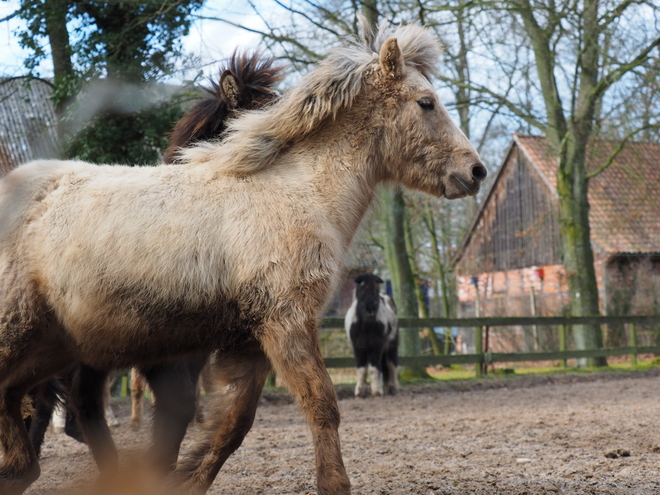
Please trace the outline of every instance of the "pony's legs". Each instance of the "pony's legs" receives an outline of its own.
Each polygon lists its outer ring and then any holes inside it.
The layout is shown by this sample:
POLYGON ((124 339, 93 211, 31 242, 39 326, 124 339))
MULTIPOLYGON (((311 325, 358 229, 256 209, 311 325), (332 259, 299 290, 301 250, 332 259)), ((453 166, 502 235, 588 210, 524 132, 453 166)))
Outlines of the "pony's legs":
POLYGON ((188 359, 146 369, 140 369, 154 395, 153 442, 149 456, 160 470, 167 471, 174 469, 178 456, 181 443, 185 435, 187 427, 194 418, 196 409, 196 387, 200 372, 206 361, 208 355, 192 357, 188 359))
POLYGON ((306 417, 312 433, 315 453, 318 495, 350 495, 350 483, 343 464, 338 431, 340 416, 335 390, 323 361, 318 340, 318 333, 315 317, 308 317, 305 325, 296 325, 294 318, 273 322, 263 326, 263 332, 259 337, 263 347, 278 376, 282 378, 296 398, 302 411, 306 417))
POLYGON ((177 486, 176 493, 195 495, 206 493, 225 461, 240 445, 252 426, 260 396, 268 374, 271 368, 267 358, 257 343, 252 343, 237 349, 220 352, 212 366, 213 375, 218 389, 214 392, 213 411, 209 416, 210 430, 215 431, 214 438, 197 448, 194 453, 181 463, 173 475, 174 482, 177 486))
POLYGON ((368 351, 369 373, 369 377, 372 396, 382 396, 384 391, 383 382, 382 359, 383 354, 380 342, 374 342, 374 347, 368 351))
POLYGON ((398 349, 397 347, 398 343, 389 342, 389 345, 383 356, 383 370, 385 377, 385 390, 389 395, 394 395, 399 391, 398 372, 398 349))
POLYGON ((129 425, 132 430, 137 431, 141 428, 143 417, 143 397, 146 384, 144 378, 137 368, 131 368, 131 389, 132 407, 129 425))
POLYGON ((116 471, 118 464, 118 454, 112 438, 111 433, 105 418, 105 406, 104 395, 108 372, 96 369, 83 364, 78 364, 74 375, 69 403, 74 411, 85 439, 91 451, 99 470, 103 473, 110 473, 116 471))
POLYGON ((38 459, 29 437, 27 429, 22 416, 22 400, 26 391, 24 387, 11 387, 0 391, 0 440, 5 455, 3 464, 0 468, 0 492, 4 495, 21 495, 27 487, 39 477, 40 471, 38 459))
POLYGON ((355 397, 362 397, 366 396, 367 390, 368 355, 363 349, 354 348, 354 354, 356 358, 356 378, 355 397))

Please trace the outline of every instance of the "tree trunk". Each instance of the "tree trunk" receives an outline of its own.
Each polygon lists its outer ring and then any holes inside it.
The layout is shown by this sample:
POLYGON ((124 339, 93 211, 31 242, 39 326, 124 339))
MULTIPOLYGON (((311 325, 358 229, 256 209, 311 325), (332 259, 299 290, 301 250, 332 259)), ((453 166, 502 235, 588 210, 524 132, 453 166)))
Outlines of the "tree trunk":
MULTIPOLYGON (((409 259, 413 276, 415 293, 417 301, 418 311, 419 318, 430 318, 429 307, 426 301, 423 286, 418 282, 421 281, 420 273, 415 254, 416 250, 411 225, 411 220, 409 216, 406 216, 404 225, 405 227, 405 236, 407 251, 412 254, 409 259)), ((442 355, 442 350, 441 344, 432 327, 425 327, 422 333, 428 337, 434 355, 442 355)))
MULTIPOLYGON (((590 239, 588 191, 588 180, 585 176, 585 158, 586 142, 576 142, 569 144, 564 163, 560 162, 557 178, 557 187, 560 209, 560 227, 563 250, 563 262, 567 273, 569 290, 571 298, 571 316, 592 316, 599 315, 599 297, 594 265, 594 259, 590 239)), ((600 348, 603 344, 599 325, 575 325, 573 329, 576 349, 580 350, 600 348)), ((607 366, 606 358, 578 359, 578 366, 607 366)))
MULTIPOLYGON (((555 23, 543 28, 536 19, 530 0, 515 0, 534 51, 537 70, 545 105, 547 124, 544 129, 559 160, 557 176, 557 190, 559 198, 561 238, 571 300, 571 316, 591 316, 599 314, 598 295, 593 253, 590 239, 588 191, 588 180, 586 170, 586 153, 588 142, 592 135, 594 118, 598 98, 596 89, 598 82, 599 52, 598 0, 585 0, 582 18, 584 36, 579 65, 580 72, 574 113, 570 119, 566 118, 555 78, 555 60, 551 42, 555 23)), ((601 329, 595 325, 574 325, 574 337, 577 350, 596 349, 602 345, 601 329)), ((579 359, 577 365, 606 365, 605 357, 591 360, 579 359)))
MULTIPOLYGON (((398 310, 399 317, 417 317, 418 313, 417 301, 414 288, 415 281, 411 267, 405 240, 405 203, 402 191, 398 189, 395 191, 383 190, 381 197, 382 213, 386 228, 384 245, 392 282, 394 297, 398 310)), ((405 356, 416 356, 421 354, 421 345, 417 328, 400 328, 400 343, 399 354, 405 356)), ((402 371, 402 377, 409 378, 418 378, 428 376, 423 367, 404 367, 402 371)))
MULTIPOLYGON (((45 10, 44 15, 45 26, 49 41, 54 74, 53 93, 54 108, 57 120, 57 133, 61 143, 66 142, 66 133, 64 117, 64 113, 67 105, 76 90, 76 77, 71 58, 72 52, 67 27, 67 14, 69 7, 69 2, 65 0, 53 0, 44 5, 45 10)), ((62 146, 58 153, 62 158, 67 158, 66 146, 62 146)))

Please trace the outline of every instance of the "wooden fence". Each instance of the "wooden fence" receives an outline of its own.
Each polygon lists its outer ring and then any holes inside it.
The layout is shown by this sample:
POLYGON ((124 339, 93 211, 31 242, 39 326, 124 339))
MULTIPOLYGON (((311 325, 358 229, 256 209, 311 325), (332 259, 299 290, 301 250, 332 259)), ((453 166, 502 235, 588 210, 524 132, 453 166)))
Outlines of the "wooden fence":
MULTIPOLYGON (((641 347, 637 345, 637 325, 660 324, 660 316, 600 316, 596 317, 488 317, 457 319, 441 318, 399 318, 399 328, 471 327, 482 330, 475 333, 475 354, 408 356, 399 356, 399 363, 403 366, 420 366, 466 364, 475 364, 476 376, 482 376, 486 366, 496 362, 508 362, 561 360, 566 367, 566 359, 604 357, 624 355, 630 355, 632 363, 636 364, 638 354, 660 354, 660 346, 645 346, 641 347), (484 352, 482 335, 484 329, 499 326, 557 326, 559 334, 559 350, 546 352, 508 353, 500 353, 484 352), (591 349, 587 350, 566 350, 567 330, 573 325, 584 325, 587 324, 607 325, 616 324, 629 324, 629 347, 591 349)), ((350 357, 325 358, 325 365, 330 368, 345 368, 354 366, 354 360, 351 356, 350 357)), ((344 320, 340 318, 328 318, 321 321, 320 328, 344 328, 344 320)))

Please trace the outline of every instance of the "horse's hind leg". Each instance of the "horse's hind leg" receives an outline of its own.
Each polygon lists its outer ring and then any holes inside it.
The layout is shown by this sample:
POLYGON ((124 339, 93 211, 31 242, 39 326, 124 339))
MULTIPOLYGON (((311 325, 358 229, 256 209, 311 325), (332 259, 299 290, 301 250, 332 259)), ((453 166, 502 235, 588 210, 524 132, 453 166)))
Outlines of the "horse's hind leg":
POLYGON ((211 361, 209 358, 203 367, 197 384, 196 407, 196 415, 195 420, 201 424, 204 420, 204 415, 201 404, 200 397, 200 391, 202 388, 207 396, 210 396, 216 388, 213 382, 211 367, 211 361))
POLYGON ((200 372, 206 361, 208 356, 204 355, 165 365, 140 370, 144 375, 154 395, 153 444, 150 450, 150 457, 159 469, 168 471, 173 469, 177 461, 179 450, 187 428, 194 418, 196 409, 196 387, 200 372))
POLYGON ((27 487, 39 477, 40 471, 37 455, 31 443, 22 415, 22 400, 26 390, 22 387, 11 387, 0 391, 0 439, 5 455, 4 462, 0 469, 0 492, 4 495, 21 495, 27 487))
POLYGON ((108 374, 106 371, 98 370, 83 364, 79 364, 74 375, 69 400, 69 404, 73 409, 84 437, 89 446, 96 463, 102 473, 108 473, 116 471, 118 464, 118 454, 112 438, 111 433, 105 418, 105 407, 104 400, 105 386, 108 374))
POLYGON ((26 422, 33 447, 37 456, 40 457, 41 449, 46 432, 56 405, 60 403, 60 399, 63 394, 61 385, 56 377, 51 377, 46 381, 41 383, 32 389, 29 393, 34 405, 34 412, 31 417, 29 424, 26 422))
MULTIPOLYGON (((338 431, 340 417, 335 390, 326 368, 320 350, 315 316, 308 316, 304 326, 297 323, 298 318, 289 316, 287 318, 264 326, 263 333, 259 337, 263 347, 278 376, 282 378, 296 398, 311 428, 315 450, 318 495, 350 495, 350 483, 343 464, 338 431)), ((297 317, 305 317, 298 312, 297 317)))
POLYGON ((260 396, 267 376, 271 368, 268 360, 258 344, 255 342, 236 349, 219 353, 212 369, 216 389, 207 422, 215 433, 214 438, 200 446, 186 460, 182 461, 172 477, 176 486, 175 492, 189 495, 206 493, 225 461, 242 443, 244 438, 252 426, 260 396))

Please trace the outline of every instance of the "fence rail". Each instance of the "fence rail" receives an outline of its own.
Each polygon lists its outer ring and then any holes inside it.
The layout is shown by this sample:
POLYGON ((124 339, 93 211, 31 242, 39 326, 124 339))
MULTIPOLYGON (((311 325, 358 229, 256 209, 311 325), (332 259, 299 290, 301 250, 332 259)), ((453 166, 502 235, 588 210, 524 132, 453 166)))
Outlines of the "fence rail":
MULTIPOLYGON (((454 327, 475 327, 479 328, 501 326, 560 326, 560 332, 565 334, 565 328, 574 325, 592 325, 631 324, 631 329, 628 347, 581 350, 565 350, 544 352, 506 353, 478 352, 472 354, 411 356, 399 356, 399 363, 403 366, 420 366, 466 364, 475 364, 478 377, 485 366, 498 362, 542 361, 563 360, 565 365, 566 359, 603 357, 629 355, 635 364, 638 354, 660 354, 660 346, 637 346, 637 338, 636 325, 649 324, 660 324, 660 316, 598 316, 576 317, 488 317, 455 319, 451 318, 399 318, 399 326, 403 328, 454 327)), ((353 357, 338 357, 336 358, 325 358, 325 365, 330 368, 343 368, 355 366, 353 357)), ((320 327, 324 329, 343 328, 344 320, 340 318, 327 318, 321 321, 320 327)), ((565 338, 559 338, 565 348, 565 338)))

